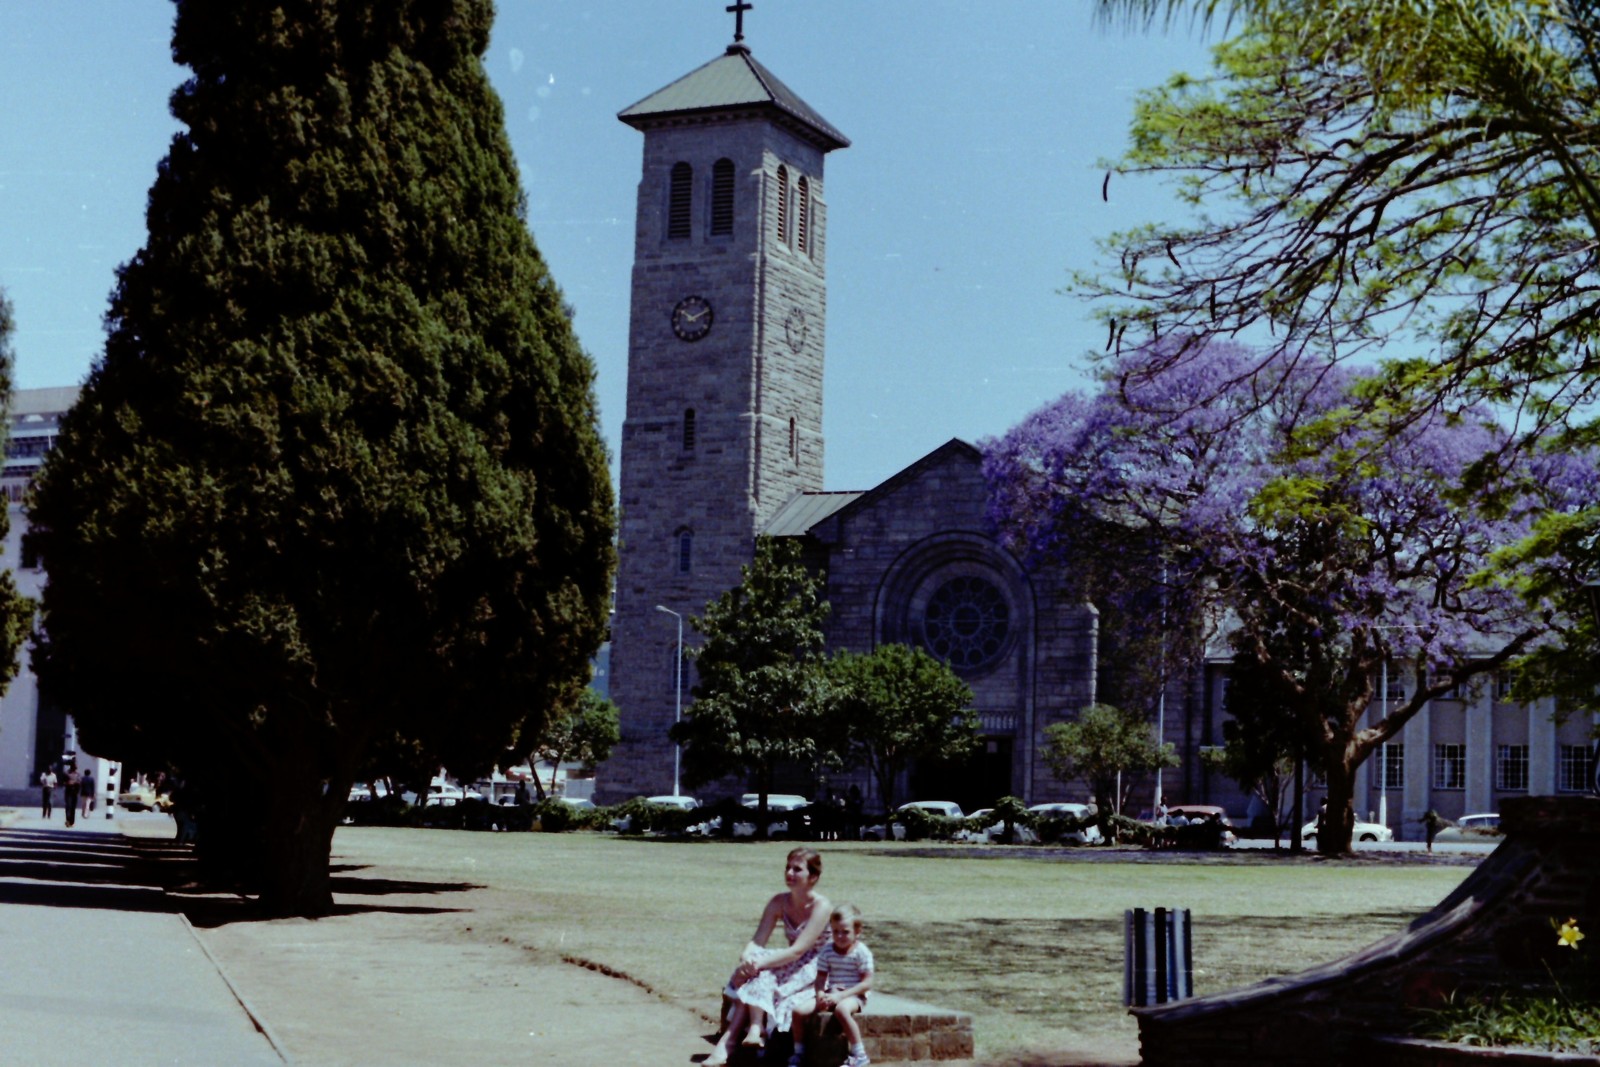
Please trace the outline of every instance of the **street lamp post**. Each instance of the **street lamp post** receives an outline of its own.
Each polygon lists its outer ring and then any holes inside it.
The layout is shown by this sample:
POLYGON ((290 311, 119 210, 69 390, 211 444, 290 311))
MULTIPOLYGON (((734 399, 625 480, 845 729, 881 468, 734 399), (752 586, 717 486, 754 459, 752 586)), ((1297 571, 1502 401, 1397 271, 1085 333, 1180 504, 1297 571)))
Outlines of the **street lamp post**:
MULTIPOLYGON (((673 616, 677 624, 677 647, 675 659, 675 687, 674 691, 675 707, 675 725, 681 720, 682 666, 683 636, 683 620, 681 614, 658 603, 656 610, 673 616)), ((680 784, 681 744, 675 742, 673 768, 673 793, 675 797, 681 795, 680 784)))

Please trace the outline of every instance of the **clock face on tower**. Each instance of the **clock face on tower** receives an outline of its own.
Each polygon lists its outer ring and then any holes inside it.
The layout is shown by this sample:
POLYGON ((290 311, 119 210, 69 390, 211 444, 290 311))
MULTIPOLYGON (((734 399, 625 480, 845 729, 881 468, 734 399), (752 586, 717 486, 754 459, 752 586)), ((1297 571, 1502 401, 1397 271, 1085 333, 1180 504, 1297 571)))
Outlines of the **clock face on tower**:
POLYGON ((788 344, 793 351, 797 353, 801 351, 805 344, 807 332, 807 321, 803 310, 796 306, 791 308, 784 322, 785 331, 788 344))
POLYGON ((671 313, 671 325, 674 333, 680 340, 691 342, 701 339, 710 331, 713 320, 712 308, 708 301, 699 296, 691 295, 679 301, 671 313))

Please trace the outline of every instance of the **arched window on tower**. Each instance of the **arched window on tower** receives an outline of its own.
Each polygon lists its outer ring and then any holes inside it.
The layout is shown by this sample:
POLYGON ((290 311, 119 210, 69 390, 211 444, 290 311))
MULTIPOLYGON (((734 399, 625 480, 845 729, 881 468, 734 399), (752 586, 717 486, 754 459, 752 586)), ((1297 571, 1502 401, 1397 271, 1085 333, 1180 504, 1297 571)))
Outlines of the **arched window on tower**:
POLYGON ((687 162, 678 162, 671 168, 670 177, 667 236, 673 239, 687 238, 691 236, 693 169, 687 162))
POLYGON ((693 451, 696 446, 696 436, 697 430, 695 408, 686 408, 683 415, 682 432, 682 447, 684 451, 693 451))
POLYGON ((809 186, 807 178, 802 175, 797 182, 797 234, 796 247, 804 255, 810 251, 810 207, 809 186))
POLYGON ((713 236, 732 235, 734 226, 734 190, 735 186, 734 165, 730 159, 722 158, 713 165, 712 179, 710 232, 713 236))
POLYGON ((779 242, 786 245, 789 241, 789 193, 788 172, 786 166, 780 165, 777 171, 777 187, 776 191, 777 207, 777 236, 779 242))
POLYGON ((684 574, 692 573, 692 559, 693 537, 692 531, 682 529, 677 532, 676 553, 676 569, 678 573, 684 574))

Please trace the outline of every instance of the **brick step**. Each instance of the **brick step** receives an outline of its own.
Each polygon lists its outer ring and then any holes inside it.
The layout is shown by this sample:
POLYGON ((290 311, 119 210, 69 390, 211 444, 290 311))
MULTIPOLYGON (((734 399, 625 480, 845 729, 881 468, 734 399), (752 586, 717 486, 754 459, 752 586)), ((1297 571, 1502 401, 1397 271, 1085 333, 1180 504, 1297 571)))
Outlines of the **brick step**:
MULTIPOLYGON (((876 991, 870 995, 866 1011, 858 1016, 868 1056, 876 1063, 890 1063, 971 1059, 974 1047, 971 1015, 876 991)), ((846 1042, 831 1014, 820 1014, 811 1021, 806 1049, 806 1067, 839 1067, 848 1051, 846 1042)), ((758 1058, 754 1051, 737 1048, 729 1063, 738 1067, 781 1067, 787 1057, 788 1037, 775 1036, 771 1041, 774 1052, 783 1052, 783 1057, 758 1058)))

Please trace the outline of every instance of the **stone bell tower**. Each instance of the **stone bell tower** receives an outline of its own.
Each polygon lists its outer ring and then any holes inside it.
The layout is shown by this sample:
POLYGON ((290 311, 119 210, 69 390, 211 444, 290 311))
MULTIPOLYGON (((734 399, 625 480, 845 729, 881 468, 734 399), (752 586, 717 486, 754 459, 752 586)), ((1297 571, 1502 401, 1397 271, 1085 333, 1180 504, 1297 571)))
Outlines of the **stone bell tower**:
POLYGON ((823 176, 825 154, 850 142, 754 58, 742 39, 743 3, 732 6, 738 19, 734 41, 723 54, 621 112, 618 119, 644 133, 643 168, 638 194, 630 324, 627 405, 621 444, 621 534, 611 656, 611 697, 621 708, 622 743, 600 773, 601 800, 673 792, 678 765, 668 733, 679 707, 689 704, 692 670, 683 665, 682 692, 676 693, 678 631, 673 612, 684 620, 685 644, 693 639, 686 620, 738 581, 763 524, 796 492, 820 490, 823 482, 822 406, 827 212, 823 176))

